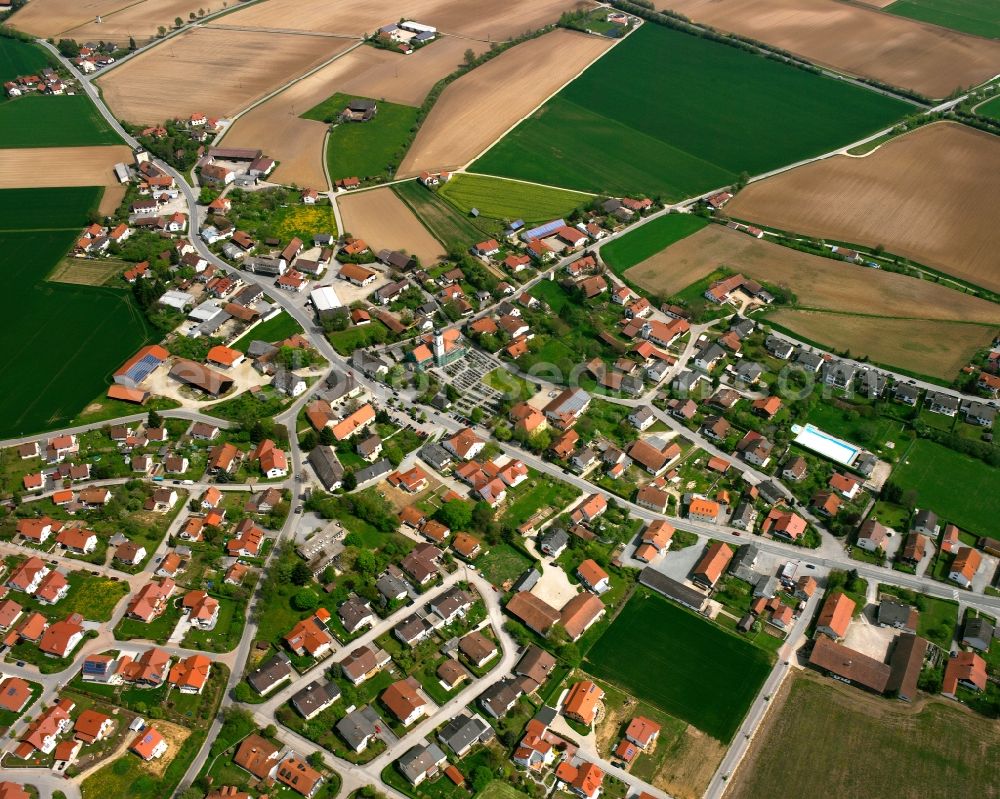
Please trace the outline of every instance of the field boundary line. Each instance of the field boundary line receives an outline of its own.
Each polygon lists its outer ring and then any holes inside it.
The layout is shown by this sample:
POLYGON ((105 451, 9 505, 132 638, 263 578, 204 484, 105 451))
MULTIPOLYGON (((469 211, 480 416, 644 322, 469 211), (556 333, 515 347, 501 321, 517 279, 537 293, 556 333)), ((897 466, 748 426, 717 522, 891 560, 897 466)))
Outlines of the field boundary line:
MULTIPOLYGON (((481 172, 471 172, 463 169, 452 172, 452 177, 459 175, 467 175, 471 177, 482 177, 534 186, 577 194, 583 197, 594 197, 603 196, 599 193, 593 193, 555 185, 509 177, 502 176, 481 172)), ((408 178, 407 180, 412 180, 417 178, 408 178)))

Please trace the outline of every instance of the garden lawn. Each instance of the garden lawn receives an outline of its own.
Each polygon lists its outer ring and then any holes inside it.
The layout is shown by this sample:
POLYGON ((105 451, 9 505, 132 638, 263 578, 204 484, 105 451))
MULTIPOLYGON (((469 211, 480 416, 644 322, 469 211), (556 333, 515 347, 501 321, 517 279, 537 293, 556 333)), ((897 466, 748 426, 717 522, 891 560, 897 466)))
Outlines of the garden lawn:
POLYGON ((278 315, 257 325, 231 345, 235 349, 245 353, 252 341, 257 340, 273 343, 285 340, 291 336, 303 332, 301 325, 286 311, 281 311, 278 315))
POLYGON ((475 243, 481 241, 491 235, 487 228, 478 226, 472 219, 462 215, 450 203, 446 202, 435 193, 415 180, 393 184, 392 189, 417 217, 427 230, 442 243, 447 251, 465 253, 475 243))
POLYGON ((585 663, 586 671, 621 686, 630 693, 689 723, 725 743, 731 740, 770 670, 770 658, 765 652, 665 599, 645 592, 637 592, 603 635, 589 651, 585 663))
POLYGON ((890 13, 933 24, 970 34, 993 38, 1000 38, 1000 6, 993 0, 898 0, 884 9, 890 13))
POLYGON ((742 50, 647 22, 604 56, 472 165, 475 172, 510 177, 592 192, 643 193, 674 199, 692 196, 733 182, 744 171, 752 175, 829 151, 886 126, 913 110, 911 105, 845 82, 810 73, 742 50))
POLYGON ((488 551, 477 558, 476 565, 482 575, 495 586, 502 587, 507 580, 514 581, 532 566, 532 561, 525 555, 507 543, 501 543, 489 547, 488 551))
POLYGON ((997 96, 992 99, 978 106, 978 107, 975 113, 982 116, 988 117, 995 120, 1000 121, 1000 96, 997 96))
POLYGON ((219 614, 214 630, 206 631, 191 627, 185 636, 182 643, 184 647, 210 652, 229 652, 238 646, 243 630, 246 618, 246 604, 231 598, 222 596, 214 596, 219 602, 219 614))
POLYGON ((943 520, 951 522, 974 534, 996 537, 1000 531, 1000 469, 926 439, 917 439, 907 453, 906 459, 893 471, 892 480, 906 491, 913 489, 916 493, 915 503, 917 507, 933 509, 943 520))
POLYGON ((527 795, 513 787, 511 784, 502 780, 494 780, 476 795, 475 799, 527 799, 527 795))
POLYGON ((109 621, 115 608, 128 591, 128 584, 123 581, 117 581, 106 578, 87 575, 79 571, 69 575, 70 590, 65 599, 61 600, 57 606, 60 614, 78 613, 88 620, 100 622, 109 621))
POLYGON ((34 44, 16 39, 4 37, 0 37, 0 82, 6 82, 18 77, 34 74, 51 65, 51 60, 46 51, 34 44))
POLYGON ((85 95, 29 95, 0 103, 0 148, 24 148, 110 145, 121 144, 120 139, 85 95))
POLYGON ((708 224, 708 220, 702 217, 686 214, 669 214, 657 218, 633 230, 622 237, 602 247, 601 256, 604 261, 619 277, 623 276, 625 270, 645 260, 678 241, 694 233, 708 224))
POLYGON ((128 617, 122 619, 114 631, 115 637, 120 640, 142 639, 152 641, 159 644, 165 643, 181 618, 182 612, 179 606, 181 595, 176 594, 170 598, 167 608, 161 616, 147 623, 128 617))
POLYGON ((499 220, 514 220, 519 218, 530 224, 567 216, 575 209, 590 202, 592 195, 552 187, 523 183, 478 174, 460 173, 455 175, 439 189, 439 194, 445 198, 461 212, 468 215, 474 207, 483 216, 499 220))
POLYGON ((532 472, 528 480, 510 491, 514 498, 507 505, 501 518, 502 523, 518 528, 532 517, 542 508, 549 508, 552 513, 557 513, 582 494, 578 489, 564 482, 551 479, 540 473, 532 472))
MULTIPOLYGON (((348 177, 374 177, 392 173, 404 156, 412 130, 416 123, 418 108, 379 101, 375 118, 367 122, 349 122, 337 124, 331 129, 327 145, 327 159, 330 175, 333 180, 348 177)), ((301 116, 307 119, 332 122, 353 97, 337 93, 301 116)))

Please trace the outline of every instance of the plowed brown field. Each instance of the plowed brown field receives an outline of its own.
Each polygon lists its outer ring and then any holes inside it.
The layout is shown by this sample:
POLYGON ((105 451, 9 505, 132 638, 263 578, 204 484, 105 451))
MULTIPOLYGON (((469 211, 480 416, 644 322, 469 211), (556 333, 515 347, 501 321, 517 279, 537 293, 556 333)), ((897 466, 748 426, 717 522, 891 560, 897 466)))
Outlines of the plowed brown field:
POLYGON ((398 173, 401 177, 416 175, 425 170, 457 169, 470 162, 524 117, 608 50, 611 40, 563 29, 559 29, 516 46, 453 82, 446 88, 423 124, 398 173))
POLYGON ((350 195, 338 197, 337 201, 343 221, 345 231, 356 237, 364 239, 375 252, 381 249, 400 249, 417 256, 423 264, 428 265, 445 255, 444 248, 427 230, 417 218, 389 187, 385 187, 350 195))
POLYGON ((722 265, 758 280, 786 288, 796 296, 798 305, 809 308, 884 316, 991 323, 1000 322, 997 305, 932 282, 813 255, 755 238, 717 224, 706 227, 626 271, 626 278, 654 294, 670 295, 703 278, 722 265))
POLYGON ((420 106, 433 84, 461 65, 466 48, 481 53, 486 47, 485 43, 446 37, 408 56, 366 46, 355 49, 242 116, 225 135, 224 141, 228 146, 260 148, 281 163, 272 178, 277 181, 320 188, 326 184, 323 144, 328 126, 322 122, 298 117, 336 92, 381 99, 411 106, 420 106))
POLYGON ((97 80, 107 103, 117 116, 134 123, 153 123, 176 117, 184 118, 196 112, 222 117, 231 116, 298 75, 302 74, 356 43, 349 40, 326 37, 199 28, 186 32, 151 49, 97 80))
POLYGON ((1000 227, 997 223, 997 188, 1000 184, 1000 140, 991 135, 954 123, 937 123, 892 140, 865 158, 839 156, 807 165, 746 187, 726 208, 730 215, 789 231, 870 246, 881 244, 888 250, 994 291, 1000 291, 1000 227))
POLYGON ((116 210, 124 194, 124 186, 118 182, 113 171, 114 164, 120 162, 131 163, 133 156, 131 149, 124 145, 111 146, 31 148, 23 149, 0 149, 0 189, 32 187, 105 186, 105 191, 100 204, 100 212, 105 214, 116 210))
POLYGON ((378 27, 406 18, 437 27, 441 32, 492 41, 500 41, 556 21, 564 10, 580 6, 593 4, 576 0, 424 0, 384 0, 378 3, 367 0, 269 0, 226 17, 227 24, 251 27, 319 31, 358 36, 374 32, 378 27))
POLYGON ((681 13, 695 21, 761 41, 797 54, 813 62, 855 75, 872 77, 893 85, 909 88, 932 97, 944 97, 958 87, 975 85, 995 75, 1000 61, 1000 43, 896 16, 838 0, 658 0, 657 6, 681 13))

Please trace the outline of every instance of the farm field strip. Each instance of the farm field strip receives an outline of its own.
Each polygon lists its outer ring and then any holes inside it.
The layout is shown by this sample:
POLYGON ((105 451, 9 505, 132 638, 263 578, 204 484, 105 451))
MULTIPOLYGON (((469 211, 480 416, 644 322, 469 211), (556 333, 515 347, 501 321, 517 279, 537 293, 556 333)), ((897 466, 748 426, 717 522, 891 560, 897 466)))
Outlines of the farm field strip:
POLYGON ((519 44, 457 79, 444 90, 424 122, 399 170, 400 177, 416 175, 423 171, 455 170, 469 163, 526 115, 612 47, 612 40, 563 29, 558 29, 519 44), (482 99, 489 95, 489 113, 483 113, 482 99))
POLYGON ((596 676, 622 686, 630 693, 689 723, 723 742, 731 740, 771 667, 765 652, 688 611, 656 595, 635 594, 608 629, 589 651, 584 664, 585 669, 596 676))
POLYGON ((364 239, 375 252, 381 249, 400 249, 416 255, 424 264, 432 263, 445 254, 444 248, 389 186, 336 198, 339 207, 346 233, 364 239))
MULTIPOLYGON (((124 186, 118 183, 113 171, 114 163, 130 162, 133 155, 131 149, 124 145, 92 147, 56 147, 32 149, 0 149, 0 190, 24 187, 52 187, 105 186, 98 210, 102 213, 110 213, 118 207, 124 194, 124 186)), ((38 209, 16 229, 22 230, 51 228, 57 226, 53 224, 51 214, 42 209, 38 209)), ((1 222, 0 227, 9 227, 1 222)))
POLYGON ((867 76, 895 86, 905 87, 934 98, 945 97, 958 87, 976 85, 996 74, 1000 56, 1000 43, 964 35, 873 8, 831 0, 728 0, 722 3, 711 0, 669 0, 661 5, 699 22, 789 51, 817 64, 853 75, 867 76))
POLYGON ((60 96, 42 95, 28 95, 0 103, 0 148, 18 148, 86 146, 95 146, 121 144, 121 140, 85 95, 60 96))
POLYGON ((473 171, 586 190, 662 194, 671 199, 691 196, 733 181, 739 173, 760 174, 784 165, 828 152, 886 126, 912 110, 914 106, 838 80, 816 75, 733 47, 646 22, 484 154, 471 166, 473 171))
POLYGON ((761 240, 719 224, 712 224, 671 245, 625 272, 627 278, 653 294, 671 296, 723 266, 763 282, 780 286, 795 295, 795 305, 803 308, 921 320, 932 319, 995 324, 1000 315, 996 304, 945 287, 934 282, 861 266, 796 250, 767 240, 761 240))
POLYGON ((331 59, 358 42, 289 34, 197 28, 185 32, 146 51, 96 80, 107 104, 117 116, 134 123, 157 123, 169 118, 183 118, 198 112, 220 117, 230 117, 294 78, 331 59))
POLYGON ((989 346, 996 332, 995 326, 957 322, 914 319, 896 319, 879 316, 866 316, 805 310, 778 309, 765 316, 767 321, 785 328, 793 334, 835 351, 849 351, 853 358, 868 357, 873 362, 950 382, 970 360, 977 350, 989 346))
POLYGON ((461 214, 450 204, 416 181, 412 180, 393 184, 392 189, 421 223, 436 239, 442 243, 448 252, 456 251, 465 252, 471 245, 488 237, 486 229, 480 227, 470 218, 461 214))
POLYGON ((646 223, 601 248, 601 258, 616 274, 621 275, 630 268, 652 257, 667 247, 705 227, 709 222, 702 217, 689 214, 668 214, 646 223))
POLYGON ((454 174, 437 192, 463 213, 468 214, 474 207, 483 216, 499 220, 522 218, 528 223, 549 220, 567 215, 579 206, 589 204, 594 195, 470 173, 454 174))
POLYGON ((160 27, 170 30, 174 29, 176 17, 188 24, 192 12, 200 17, 226 7, 224 0, 140 0, 140 2, 126 2, 122 8, 102 14, 100 24, 92 16, 82 24, 69 28, 63 32, 68 37, 81 41, 104 40, 127 46, 130 37, 135 38, 138 43, 151 39, 157 34, 160 27))
POLYGON ((893 139, 865 158, 835 157, 809 164, 746 187, 725 208, 730 217, 749 220, 782 230, 873 247, 880 244, 891 252, 993 291, 1000 291, 1000 226, 996 225, 995 209, 982 199, 993 195, 1000 182, 1000 141, 993 135, 955 123, 941 121, 893 139))
POLYGON ((897 0, 884 7, 887 12, 904 17, 941 26, 969 34, 996 39, 1000 37, 1000 8, 994 0, 897 0))
POLYGON ((0 82, 5 82, 17 77, 34 73, 50 65, 51 61, 48 52, 34 44, 7 37, 0 37, 0 82))

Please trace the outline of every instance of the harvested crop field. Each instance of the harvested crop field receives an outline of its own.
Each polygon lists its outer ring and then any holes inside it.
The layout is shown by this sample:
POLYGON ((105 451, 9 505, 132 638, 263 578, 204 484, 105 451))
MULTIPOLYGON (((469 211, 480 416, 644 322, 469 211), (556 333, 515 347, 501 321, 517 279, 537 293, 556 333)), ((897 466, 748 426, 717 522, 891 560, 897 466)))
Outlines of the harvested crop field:
POLYGON ((132 161, 132 152, 126 145, 95 147, 65 147, 0 149, 0 189, 27 187, 55 187, 104 186, 105 190, 98 210, 104 214, 115 211, 124 195, 124 186, 118 183, 113 171, 114 163, 132 161))
POLYGON ((871 77, 893 85, 909 88, 931 97, 944 97, 958 87, 975 85, 993 76, 1000 61, 1000 43, 965 35, 939 27, 902 18, 874 9, 834 0, 661 0, 658 5, 680 13, 695 21, 761 41, 799 55, 811 61, 851 74, 871 77))
POLYGON ((936 283, 881 270, 876 270, 796 250, 750 236, 714 223, 676 243, 625 272, 626 278, 653 294, 667 296, 675 294, 723 266, 763 282, 785 288, 795 295, 797 305, 808 308, 893 317, 996 323, 1000 317, 996 304, 945 287, 936 283))
POLYGON ((747 187, 726 208, 728 215, 789 231, 874 247, 879 244, 892 252, 994 291, 1000 291, 1000 227, 996 223, 996 206, 988 201, 1000 183, 1000 138, 954 123, 936 123, 894 139, 863 159, 840 156, 809 164, 747 187))
POLYGON ((564 10, 592 4, 573 0, 482 0, 457 2, 453 0, 391 0, 374 4, 369 0, 342 0, 332 3, 327 0, 269 0, 226 17, 224 22, 234 26, 293 29, 356 36, 370 33, 381 26, 405 17, 433 26, 443 33, 490 41, 501 41, 556 21, 564 10))
POLYGON ((331 58, 351 45, 350 41, 326 37, 199 28, 182 34, 151 49, 97 80, 106 102, 118 116, 134 123, 153 123, 198 112, 228 118, 293 78, 331 58))
POLYGON ((192 11, 197 14, 200 8, 207 14, 221 9, 225 4, 222 0, 142 0, 138 2, 114 2, 120 9, 103 13, 98 24, 92 15, 81 24, 64 31, 65 35, 78 41, 110 41, 124 45, 128 44, 129 36, 133 37, 141 44, 157 35, 160 26, 173 30, 175 18, 180 17, 186 24, 192 11))
POLYGON ((337 198, 345 230, 354 236, 364 239, 373 250, 388 249, 400 249, 417 256, 424 264, 430 264, 445 254, 443 247, 427 230, 410 210, 389 187, 386 187, 337 198))
POLYGON ((874 362, 902 369, 912 373, 929 376, 951 381, 970 360, 975 351, 989 345, 998 328, 994 326, 959 322, 901 319, 800 310, 780 309, 767 315, 767 320, 819 345, 839 351, 848 350, 854 358, 866 356, 874 362))
POLYGON ((612 44, 610 40, 560 28, 514 47, 455 81, 446 88, 426 119, 399 170, 400 177, 412 176, 426 170, 454 170, 470 162, 555 92, 607 51, 612 44), (489 112, 484 114, 483 97, 488 97, 489 112))
POLYGON ((995 722, 942 699, 922 699, 912 704, 877 697, 803 670, 792 675, 772 701, 770 711, 747 756, 729 782, 726 799, 751 799, 779 795, 786 799, 802 799, 830 793, 830 786, 837 786, 835 795, 845 797, 892 797, 896 799, 952 799, 958 794, 988 799, 1000 797, 995 765, 1000 754, 1000 736, 995 722))
POLYGON ((884 7, 889 13, 942 26, 970 34, 992 38, 1000 38, 1000 7, 995 0, 898 0, 884 7))
POLYGON ((44 38, 56 36, 72 28, 91 22, 98 16, 110 15, 133 4, 134 0, 31 0, 7 20, 11 26, 30 34, 44 38))

